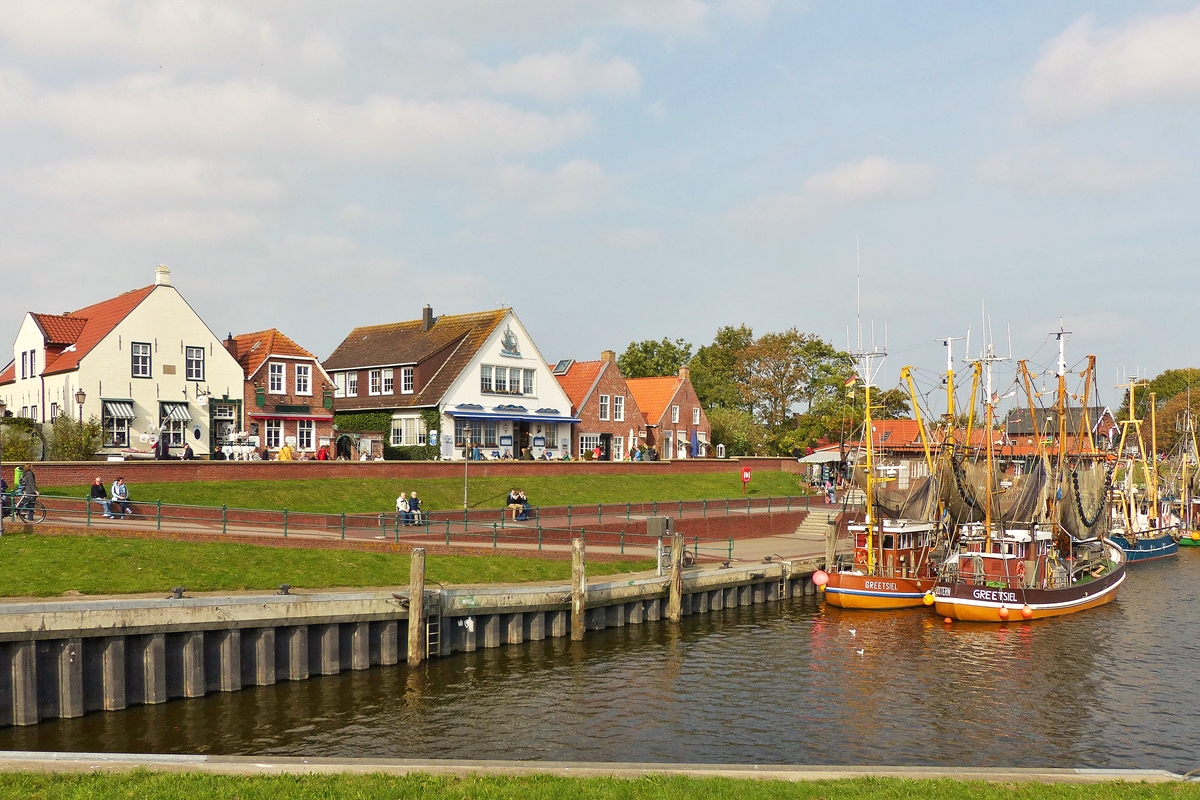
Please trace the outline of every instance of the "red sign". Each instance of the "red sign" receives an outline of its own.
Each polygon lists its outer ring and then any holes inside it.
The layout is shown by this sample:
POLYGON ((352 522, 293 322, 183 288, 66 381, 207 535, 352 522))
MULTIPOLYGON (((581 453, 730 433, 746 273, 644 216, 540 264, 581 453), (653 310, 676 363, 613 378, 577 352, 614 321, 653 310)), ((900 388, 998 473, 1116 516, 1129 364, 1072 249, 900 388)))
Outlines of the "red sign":
POLYGON ((743 483, 748 483, 751 479, 751 467, 745 467, 742 471, 742 477, 741 479, 743 483))

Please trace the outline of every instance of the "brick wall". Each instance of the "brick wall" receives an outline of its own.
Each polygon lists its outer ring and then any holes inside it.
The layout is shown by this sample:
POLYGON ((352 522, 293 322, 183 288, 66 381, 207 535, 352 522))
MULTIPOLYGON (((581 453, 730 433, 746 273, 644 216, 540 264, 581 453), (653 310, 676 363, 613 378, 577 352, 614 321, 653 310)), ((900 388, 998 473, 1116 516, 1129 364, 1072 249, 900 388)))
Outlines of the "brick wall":
POLYGON ((579 456, 582 452, 580 437, 584 434, 609 434, 623 439, 623 457, 627 458, 632 445, 644 442, 646 422, 629 389, 624 377, 614 361, 606 365, 595 388, 583 406, 575 413, 582 423, 572 428, 573 437, 572 452, 579 456), (614 419, 614 397, 624 397, 624 421, 618 421, 614 419), (601 420, 599 414, 601 394, 608 398, 607 420, 601 420), (631 442, 629 435, 631 429, 638 441, 631 442))

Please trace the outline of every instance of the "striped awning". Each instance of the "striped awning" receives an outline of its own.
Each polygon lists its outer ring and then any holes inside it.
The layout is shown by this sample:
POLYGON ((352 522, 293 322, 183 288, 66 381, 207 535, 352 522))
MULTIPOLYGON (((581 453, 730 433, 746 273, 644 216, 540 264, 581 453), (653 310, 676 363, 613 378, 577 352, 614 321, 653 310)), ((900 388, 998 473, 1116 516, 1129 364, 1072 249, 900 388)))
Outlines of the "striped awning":
POLYGON ((162 410, 161 415, 162 420, 190 422, 192 419, 187 403, 161 403, 162 410))
POLYGON ((129 400, 103 400, 103 407, 104 415, 113 419, 120 419, 131 420, 136 419, 136 415, 134 411, 133 401, 129 400))

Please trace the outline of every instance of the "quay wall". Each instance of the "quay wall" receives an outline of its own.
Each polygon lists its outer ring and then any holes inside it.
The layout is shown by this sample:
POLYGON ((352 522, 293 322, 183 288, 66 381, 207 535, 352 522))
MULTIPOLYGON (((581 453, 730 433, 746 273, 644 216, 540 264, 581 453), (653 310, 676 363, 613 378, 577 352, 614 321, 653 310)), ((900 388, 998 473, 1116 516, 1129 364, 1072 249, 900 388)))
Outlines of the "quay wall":
MULTIPOLYGON (((131 484, 211 481, 300 480, 347 478, 425 479, 463 477, 463 461, 388 461, 366 462, 332 461, 171 461, 131 460, 120 462, 95 461, 83 462, 39 462, 34 465, 39 484, 45 486, 63 486, 89 484, 99 475, 107 485, 121 475, 131 484)), ((588 462, 488 461, 468 462, 471 477, 497 477, 643 475, 740 474, 744 466, 756 471, 798 473, 800 466, 795 459, 779 457, 752 457, 721 459, 687 459, 652 462, 588 462)))
MULTIPOLYGON (((93 711, 117 711, 132 705, 160 703, 249 687, 397 664, 404 659, 410 621, 408 590, 384 590, 185 597, 147 597, 0 602, 0 725, 32 725, 46 719, 77 717, 93 711)), ((571 586, 555 584, 434 588, 425 591, 422 639, 429 658, 570 635, 571 586)), ((810 579, 822 558, 687 571, 683 576, 683 615, 710 613, 733 607, 779 602, 816 591, 810 579)), ((586 632, 665 619, 670 578, 649 577, 588 583, 584 617, 586 632)))

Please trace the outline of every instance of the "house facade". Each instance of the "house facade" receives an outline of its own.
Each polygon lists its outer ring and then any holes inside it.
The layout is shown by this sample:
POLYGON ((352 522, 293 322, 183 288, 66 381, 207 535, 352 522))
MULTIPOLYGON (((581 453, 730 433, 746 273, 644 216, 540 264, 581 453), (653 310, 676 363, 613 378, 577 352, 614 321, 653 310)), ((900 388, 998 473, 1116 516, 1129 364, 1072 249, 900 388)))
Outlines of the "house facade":
POLYGON ((427 305, 421 319, 354 329, 323 364, 334 384, 334 407, 337 412, 383 411, 392 415, 389 443, 393 446, 437 445, 442 458, 460 459, 477 451, 484 458, 520 457, 526 447, 534 457, 562 458, 572 452, 571 403, 513 310, 506 307, 492 311, 436 317, 427 305), (421 412, 435 410, 439 421, 438 438, 434 440, 421 412))
POLYGON ((675 376, 626 379, 627 384, 645 420, 647 429, 645 444, 656 449, 661 458, 705 457, 711 448, 711 426, 690 379, 689 369, 685 366, 675 376))
POLYGON ((600 448, 601 460, 619 461, 628 458, 631 452, 645 440, 646 422, 618 365, 615 351, 605 350, 598 361, 560 361, 554 368, 554 374, 572 402, 572 415, 580 420, 573 433, 573 453, 582 454, 600 448))
POLYGON ((243 421, 242 368, 171 283, 169 269, 162 265, 156 270, 154 284, 66 314, 27 313, 14 343, 14 360, 0 375, 0 395, 11 412, 48 424, 60 411, 79 419, 99 418, 104 432, 103 454, 150 458, 161 439, 164 448, 177 456, 187 442, 198 457, 210 453, 215 431, 226 423, 239 429, 243 421))
MULTIPOLYGON (((315 453, 319 447, 332 446, 334 411, 334 383, 315 356, 276 329, 227 337, 223 347, 241 364, 244 377, 242 400, 246 411, 246 432, 261 446, 275 453, 285 444, 304 454, 315 453)), ((228 445, 239 440, 237 428, 223 422, 215 432, 217 444, 228 445)))

